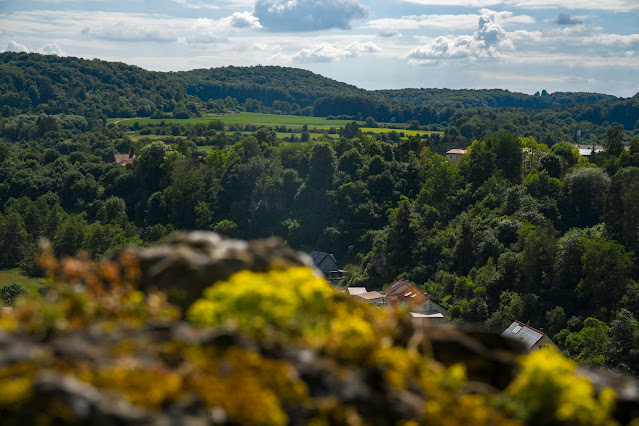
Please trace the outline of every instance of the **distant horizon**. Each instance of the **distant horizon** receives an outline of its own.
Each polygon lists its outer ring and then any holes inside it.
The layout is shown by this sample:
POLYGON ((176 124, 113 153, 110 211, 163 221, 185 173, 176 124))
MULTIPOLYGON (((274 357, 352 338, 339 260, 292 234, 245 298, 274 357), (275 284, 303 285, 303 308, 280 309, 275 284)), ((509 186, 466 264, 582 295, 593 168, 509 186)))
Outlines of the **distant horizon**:
POLYGON ((0 0, 0 51, 23 51, 122 62, 152 71, 183 71, 231 66, 282 66, 302 69, 367 90, 394 90, 406 88, 443 88, 475 90, 498 88, 518 93, 533 94, 538 91, 598 93, 627 98, 639 93, 639 3, 635 0, 555 0, 379 0, 159 0, 155 1, 91 0, 0 0))

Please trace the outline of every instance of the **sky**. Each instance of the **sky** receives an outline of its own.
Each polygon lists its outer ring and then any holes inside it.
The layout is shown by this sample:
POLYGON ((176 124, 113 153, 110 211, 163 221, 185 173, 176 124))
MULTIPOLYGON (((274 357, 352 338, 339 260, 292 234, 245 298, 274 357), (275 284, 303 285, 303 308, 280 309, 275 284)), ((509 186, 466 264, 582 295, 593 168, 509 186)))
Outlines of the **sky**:
POLYGON ((0 0, 0 51, 22 51, 118 61, 156 71, 171 71, 228 66, 276 65, 301 68, 366 89, 432 88, 499 88, 531 94, 540 90, 594 92, 629 97, 639 92, 639 0, 217 0, 0 0))

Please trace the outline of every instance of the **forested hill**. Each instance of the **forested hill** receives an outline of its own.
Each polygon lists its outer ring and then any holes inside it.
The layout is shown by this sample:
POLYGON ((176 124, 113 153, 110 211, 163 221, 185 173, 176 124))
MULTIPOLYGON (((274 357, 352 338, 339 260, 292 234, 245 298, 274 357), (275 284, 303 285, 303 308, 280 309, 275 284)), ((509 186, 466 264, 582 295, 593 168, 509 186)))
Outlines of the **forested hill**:
POLYGON ((467 89, 452 90, 448 89, 425 89, 378 90, 371 92, 389 100, 392 104, 403 105, 415 105, 428 104, 435 107, 442 107, 453 106, 459 108, 494 107, 502 107, 536 109, 556 108, 562 106, 599 101, 603 100, 616 99, 614 96, 596 93, 570 92, 563 92, 547 93, 546 91, 538 92, 533 96, 501 89, 483 89, 479 90, 467 89))
MULTIPOLYGON (((4 117, 21 113, 78 114, 87 118, 147 116, 174 112, 176 108, 185 109, 189 95, 205 102, 211 99, 234 98, 249 110, 268 108, 287 113, 322 116, 341 115, 363 118, 370 116, 379 121, 395 121, 404 122, 416 119, 422 124, 440 123, 449 120, 453 109, 503 107, 536 110, 573 106, 592 111, 586 114, 587 120, 600 124, 604 122, 623 122, 614 114, 636 109, 637 99, 622 99, 600 94, 559 92, 549 94, 544 91, 536 96, 496 89, 486 90, 414 89, 368 91, 300 69, 272 66, 230 67, 166 73, 147 71, 141 68, 120 63, 33 54, 7 52, 0 54, 0 103, 4 117)), ((570 113, 576 115, 584 113, 579 109, 570 113)), ((635 123, 628 123, 625 128, 632 128, 635 123)))
POLYGON ((244 102, 249 98, 258 100, 269 107, 275 101, 284 101, 297 104, 302 108, 312 106, 317 99, 337 94, 344 96, 359 96, 368 97, 372 96, 362 89, 324 77, 306 70, 273 66, 237 67, 231 66, 221 68, 201 69, 171 74, 184 86, 189 94, 196 96, 203 100, 223 98, 229 96, 235 98, 240 102, 244 102))
POLYGON ((186 90, 167 73, 152 72, 133 66, 120 63, 47 55, 6 52, 0 55, 0 103, 4 117, 20 113, 75 114, 86 117, 88 122, 101 116, 114 117, 149 116, 157 110, 164 111, 173 111, 177 103, 187 97, 186 90))

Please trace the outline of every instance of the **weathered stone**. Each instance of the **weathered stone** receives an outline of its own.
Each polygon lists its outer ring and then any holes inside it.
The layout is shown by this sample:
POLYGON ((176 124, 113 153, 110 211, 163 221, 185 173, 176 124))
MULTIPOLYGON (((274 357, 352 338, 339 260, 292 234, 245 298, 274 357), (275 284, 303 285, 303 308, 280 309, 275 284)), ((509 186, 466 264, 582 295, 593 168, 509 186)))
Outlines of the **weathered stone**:
POLYGON ((142 272, 141 283, 143 288, 157 288, 166 292, 170 300, 182 307, 186 307, 199 297, 204 289, 219 281, 228 279, 232 274, 241 270, 249 270, 257 272, 263 272, 273 268, 280 268, 311 265, 312 261, 308 255, 291 249, 280 240, 275 238, 254 241, 249 244, 245 241, 221 238, 217 233, 197 231, 179 233, 169 238, 159 245, 139 250, 137 254, 142 272))

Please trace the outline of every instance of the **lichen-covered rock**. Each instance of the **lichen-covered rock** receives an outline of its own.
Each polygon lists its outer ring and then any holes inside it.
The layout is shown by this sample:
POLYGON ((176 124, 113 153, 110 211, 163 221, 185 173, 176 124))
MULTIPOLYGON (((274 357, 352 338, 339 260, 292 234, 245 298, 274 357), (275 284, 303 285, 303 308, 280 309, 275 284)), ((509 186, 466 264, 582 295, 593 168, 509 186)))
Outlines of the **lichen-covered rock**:
POLYGON ((307 258, 271 242, 226 243, 214 234, 195 233, 178 236, 159 250, 125 251, 96 265, 84 259, 56 260, 45 252, 40 259, 51 273, 53 284, 44 299, 32 296, 18 300, 14 309, 0 315, 0 417, 2 425, 116 425, 295 424, 378 424, 513 425, 517 424, 604 425, 629 422, 639 414, 638 384, 634 379, 577 369, 576 365, 552 350, 526 355, 512 342, 479 329, 446 326, 416 328, 405 311, 380 310, 336 292, 304 264, 307 258), (188 289, 191 303, 183 314, 152 287, 188 289), (141 276, 146 291, 137 288, 141 276), (232 265, 244 265, 234 273, 232 265), (208 272, 198 272, 198 264, 208 272))
POLYGON ((274 238, 249 242, 224 238, 213 232, 194 231, 177 233, 157 245, 139 250, 137 254, 142 272, 140 284, 144 288, 159 288, 168 294, 171 301, 184 308, 197 299, 204 289, 215 282, 228 279, 233 273, 243 270, 258 272, 295 266, 307 266, 312 264, 310 257, 304 253, 292 250, 279 239, 274 238))

